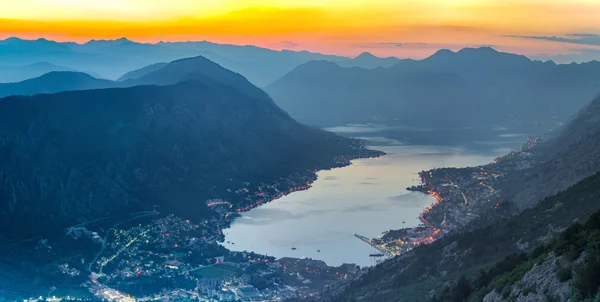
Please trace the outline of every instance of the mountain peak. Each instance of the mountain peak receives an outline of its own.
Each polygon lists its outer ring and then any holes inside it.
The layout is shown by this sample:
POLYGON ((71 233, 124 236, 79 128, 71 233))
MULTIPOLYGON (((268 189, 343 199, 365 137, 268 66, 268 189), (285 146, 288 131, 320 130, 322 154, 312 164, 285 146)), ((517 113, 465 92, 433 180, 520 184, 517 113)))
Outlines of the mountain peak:
POLYGON ((377 59, 378 57, 374 55, 369 52, 364 52, 362 53, 356 57, 354 58, 357 59, 371 59, 373 58, 377 59))
MULTIPOLYGON (((136 79, 131 80, 130 84, 143 85, 171 85, 182 81, 193 80, 221 85, 231 86, 239 91, 259 100, 266 100, 273 102, 268 95, 248 81, 245 77, 240 74, 227 69, 216 63, 202 56, 197 56, 173 61, 159 68, 136 79)), ((151 66, 150 70, 154 70, 151 66)))
POLYGON ((434 55, 441 55, 454 54, 455 52, 449 49, 438 49, 440 50, 436 51, 434 55))

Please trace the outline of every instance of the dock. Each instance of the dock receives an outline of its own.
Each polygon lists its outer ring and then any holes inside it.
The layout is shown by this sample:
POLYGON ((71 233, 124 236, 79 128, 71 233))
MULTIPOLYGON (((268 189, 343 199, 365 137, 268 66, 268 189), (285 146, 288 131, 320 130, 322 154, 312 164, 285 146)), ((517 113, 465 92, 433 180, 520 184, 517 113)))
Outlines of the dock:
MULTIPOLYGON (((374 248, 382 254, 388 257, 394 257, 394 255, 386 250, 382 248, 381 248, 375 243, 374 243, 372 239, 358 234, 354 234, 355 237, 368 244, 374 248)), ((376 256, 374 255, 378 256, 381 254, 370 254, 371 257, 371 255, 376 256)))

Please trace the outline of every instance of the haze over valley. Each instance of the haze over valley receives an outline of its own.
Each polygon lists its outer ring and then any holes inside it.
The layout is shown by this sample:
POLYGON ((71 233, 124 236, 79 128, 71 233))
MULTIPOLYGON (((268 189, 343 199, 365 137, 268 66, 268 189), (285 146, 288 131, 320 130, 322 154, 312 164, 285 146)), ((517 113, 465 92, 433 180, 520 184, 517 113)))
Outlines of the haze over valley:
POLYGON ((200 301, 417 302, 600 301, 600 62, 600 5, 593 1, 412 1, 358 0, 354 2, 278 0, 272 1, 114 1, 96 2, 23 0, 0 5, 0 301, 200 301))

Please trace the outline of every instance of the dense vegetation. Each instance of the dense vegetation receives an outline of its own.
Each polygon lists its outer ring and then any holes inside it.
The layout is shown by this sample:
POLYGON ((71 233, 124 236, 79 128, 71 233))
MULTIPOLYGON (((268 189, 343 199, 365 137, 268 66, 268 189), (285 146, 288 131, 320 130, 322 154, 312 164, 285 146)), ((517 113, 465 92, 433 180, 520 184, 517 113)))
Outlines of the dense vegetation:
POLYGON ((217 197, 229 189, 240 189, 243 181, 255 183, 272 181, 328 163, 333 156, 351 151, 349 142, 334 135, 305 127, 295 122, 268 101, 256 101, 233 89, 219 89, 196 82, 187 82, 173 86, 158 87, 154 86, 74 92, 30 97, 11 97, 0 101, 0 153, 4 161, 0 171, 0 226, 14 231, 5 235, 18 237, 36 234, 83 219, 92 219, 131 210, 150 210, 155 203, 166 212, 201 215, 205 199, 217 197))
MULTIPOLYGON (((564 282, 571 280, 572 290, 571 301, 600 301, 600 211, 596 211, 584 224, 575 223, 560 234, 552 239, 549 243, 540 245, 529 253, 520 253, 509 256, 495 265, 487 271, 483 270, 474 278, 461 277, 454 287, 447 288, 438 296, 433 301, 482 301, 485 295, 494 290, 502 294, 503 299, 508 299, 510 294, 510 286, 522 278, 524 274, 537 264, 547 258, 550 253, 563 259, 565 263, 560 263, 557 259, 556 272, 559 281, 564 282)), ((525 289, 525 293, 537 290, 535 287, 525 289)), ((548 299, 553 300, 552 295, 548 294, 548 299)))

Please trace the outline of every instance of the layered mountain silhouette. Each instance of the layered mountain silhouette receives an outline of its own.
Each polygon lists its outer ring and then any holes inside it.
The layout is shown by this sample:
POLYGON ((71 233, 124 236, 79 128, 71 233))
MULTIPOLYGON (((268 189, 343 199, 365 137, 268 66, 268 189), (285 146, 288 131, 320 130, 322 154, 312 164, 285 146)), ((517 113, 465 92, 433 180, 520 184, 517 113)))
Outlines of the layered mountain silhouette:
POLYGON ((47 73, 55 71, 76 71, 71 68, 60 66, 45 62, 36 63, 24 66, 0 66, 0 83, 9 83, 18 82, 33 78, 38 77, 47 73))
POLYGON ((357 68, 343 68, 335 64, 326 62, 311 62, 303 64, 265 89, 283 109, 302 122, 319 125, 373 121, 373 117, 386 120, 395 120, 406 125, 442 127, 456 127, 480 125, 494 125, 511 123, 517 127, 535 127, 539 124, 565 120, 574 114, 600 90, 600 63, 596 62, 581 64, 559 65, 549 62, 533 61, 523 56, 498 52, 491 48, 466 49, 456 52, 442 50, 424 60, 401 60, 391 67, 369 70, 357 68))
MULTIPOLYGON (((4 236, 20 238, 59 230, 63 227, 80 221, 137 210, 147 210, 157 203, 163 211, 184 216, 209 214, 204 201, 215 196, 227 196, 229 189, 236 189, 244 182, 278 181, 283 177, 330 164, 334 156, 357 152, 354 141, 299 124, 274 104, 270 97, 240 75, 227 70, 203 57, 175 61, 128 84, 136 87, 72 91, 31 96, 11 96, 0 100, 0 153, 3 160, 0 169, 0 228, 14 230, 4 236)), ((36 80, 47 80, 51 83, 63 76, 75 77, 59 83, 76 83, 77 79, 89 86, 120 85, 124 83, 96 80, 86 75, 70 73, 51 73, 36 80)))
POLYGON ((254 84, 262 87, 271 83, 299 65, 312 60, 320 60, 343 61, 349 58, 299 51, 278 51, 252 46, 245 46, 218 44, 205 41, 197 42, 162 42, 154 44, 134 42, 124 38, 115 40, 93 40, 83 44, 79 44, 70 42, 62 43, 42 39, 34 40, 24 40, 16 38, 10 38, 0 42, 0 61, 12 62, 11 64, 27 65, 43 61, 64 66, 69 66, 78 70, 92 73, 96 76, 111 79, 116 79, 123 76, 127 72, 160 62, 167 62, 183 58, 201 55, 233 71, 241 73, 254 84))
POLYGON ((189 80, 194 80, 213 84, 217 83, 235 88, 257 99, 271 99, 268 95, 262 90, 250 83, 246 78, 239 74, 228 70, 202 56, 177 60, 169 63, 160 63, 138 70, 132 71, 120 81, 114 81, 98 79, 84 73, 74 72, 51 72, 39 77, 15 83, 0 83, 0 97, 15 95, 30 95, 68 91, 109 88, 128 87, 140 85, 170 85, 189 80))

